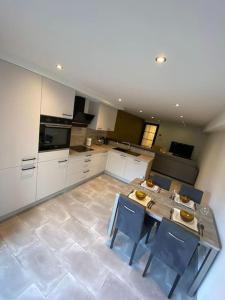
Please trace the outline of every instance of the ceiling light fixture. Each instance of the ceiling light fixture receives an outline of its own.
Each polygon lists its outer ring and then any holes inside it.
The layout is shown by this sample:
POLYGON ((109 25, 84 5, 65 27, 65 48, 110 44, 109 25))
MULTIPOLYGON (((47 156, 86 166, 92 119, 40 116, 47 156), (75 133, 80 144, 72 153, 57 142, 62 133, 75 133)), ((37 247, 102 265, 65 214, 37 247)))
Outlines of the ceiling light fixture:
POLYGON ((183 118, 183 115, 181 115, 180 118, 183 118))
POLYGON ((159 64, 165 63, 167 60, 168 59, 164 56, 158 56, 155 58, 155 62, 159 64))
POLYGON ((141 110, 138 112, 142 113, 144 111, 141 110))
POLYGON ((123 100, 120 98, 117 100, 120 102, 123 100))
POLYGON ((63 66, 59 64, 57 64, 56 67, 58 70, 62 70, 63 68, 63 66))
POLYGON ((178 107, 181 105, 177 103, 175 106, 178 107))
POLYGON ((156 117, 153 116, 150 118, 154 119, 156 117))

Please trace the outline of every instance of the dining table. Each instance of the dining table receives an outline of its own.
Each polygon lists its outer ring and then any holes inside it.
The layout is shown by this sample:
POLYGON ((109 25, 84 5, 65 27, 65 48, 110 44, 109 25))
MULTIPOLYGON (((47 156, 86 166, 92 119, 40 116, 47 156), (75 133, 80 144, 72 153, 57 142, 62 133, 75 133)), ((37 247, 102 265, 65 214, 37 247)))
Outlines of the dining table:
MULTIPOLYGON (((217 256, 222 248, 215 218, 212 209, 196 203, 194 205, 194 210, 187 207, 182 204, 175 201, 173 196, 173 192, 159 188, 157 191, 151 190, 142 184, 144 179, 137 178, 132 181, 121 188, 116 194, 111 216, 109 221, 108 232, 109 237, 111 237, 114 230, 117 213, 117 208, 119 196, 121 194, 128 196, 133 192, 137 190, 143 191, 154 205, 149 205, 149 201, 143 201, 136 199, 137 202, 146 207, 146 213, 159 223, 164 218, 172 219, 171 217, 174 209, 185 210, 191 213, 193 213, 198 223, 198 231, 194 232, 199 236, 199 245, 204 251, 201 252, 205 254, 199 260, 197 269, 188 288, 188 295, 193 297, 196 293, 217 256)), ((188 230, 194 231, 193 230, 182 224, 178 225, 183 226, 188 230)))

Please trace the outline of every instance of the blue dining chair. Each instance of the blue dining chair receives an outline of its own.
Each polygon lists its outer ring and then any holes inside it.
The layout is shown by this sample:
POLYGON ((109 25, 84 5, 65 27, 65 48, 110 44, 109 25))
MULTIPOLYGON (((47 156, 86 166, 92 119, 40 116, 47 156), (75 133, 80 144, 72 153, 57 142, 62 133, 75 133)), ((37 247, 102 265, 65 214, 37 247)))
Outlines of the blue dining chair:
MULTIPOLYGON (((148 234, 151 230, 154 224, 154 220, 149 218, 146 219, 145 212, 146 214, 145 207, 140 204, 121 194, 120 195, 118 201, 117 214, 114 232, 111 242, 110 248, 112 249, 118 230, 122 232, 126 235, 132 240, 134 241, 134 244, 129 263, 131 266, 133 259, 134 255, 139 242, 145 235, 150 236, 148 234)), ((147 243, 147 238, 146 241, 147 243)))
POLYGON ((195 202, 199 204, 200 204, 202 199, 203 193, 203 191, 197 189, 191 186, 189 186, 184 184, 183 183, 179 192, 180 195, 186 196, 188 197, 195 202))
POLYGON ((145 276, 148 269, 153 258, 156 257, 167 265, 177 273, 176 277, 168 295, 170 299, 181 277, 185 271, 190 262, 193 255, 198 245, 199 237, 195 234, 181 226, 167 219, 163 218, 156 235, 152 244, 151 251, 150 255, 143 273, 143 276, 145 276))
POLYGON ((150 176, 150 179, 152 179, 153 183, 157 185, 161 188, 166 190, 170 190, 170 188, 172 181, 171 179, 158 175, 155 174, 150 176))

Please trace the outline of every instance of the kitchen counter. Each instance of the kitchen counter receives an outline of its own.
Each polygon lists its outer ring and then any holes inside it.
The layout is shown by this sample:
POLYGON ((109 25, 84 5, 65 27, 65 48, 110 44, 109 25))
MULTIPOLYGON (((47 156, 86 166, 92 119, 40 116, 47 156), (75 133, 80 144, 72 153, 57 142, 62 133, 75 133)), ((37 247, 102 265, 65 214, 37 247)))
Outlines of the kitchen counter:
POLYGON ((134 147, 131 148, 131 150, 141 154, 137 156, 136 156, 118 151, 120 150, 113 149, 118 146, 124 149, 128 149, 127 148, 126 146, 122 144, 122 147, 120 143, 119 144, 115 143, 117 144, 113 144, 105 145, 106 144, 100 145, 94 145, 96 144, 91 145, 91 148, 95 150, 93 150, 84 152, 78 152, 71 149, 70 148, 69 154, 71 157, 75 156, 79 156, 91 154, 102 153, 107 152, 112 150, 121 153, 126 154, 126 156, 132 157, 142 161, 148 162, 152 162, 154 158, 154 153, 151 153, 151 155, 142 154, 139 150, 134 147))

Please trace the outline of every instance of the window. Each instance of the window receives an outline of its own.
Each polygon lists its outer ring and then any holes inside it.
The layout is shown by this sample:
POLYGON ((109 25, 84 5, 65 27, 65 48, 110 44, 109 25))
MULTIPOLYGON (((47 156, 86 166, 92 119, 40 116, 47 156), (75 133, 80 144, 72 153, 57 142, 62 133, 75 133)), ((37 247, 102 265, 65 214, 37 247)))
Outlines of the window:
POLYGON ((158 129, 159 125, 151 124, 146 124, 145 127, 142 139, 141 145, 147 147, 151 148, 154 143, 158 129))

